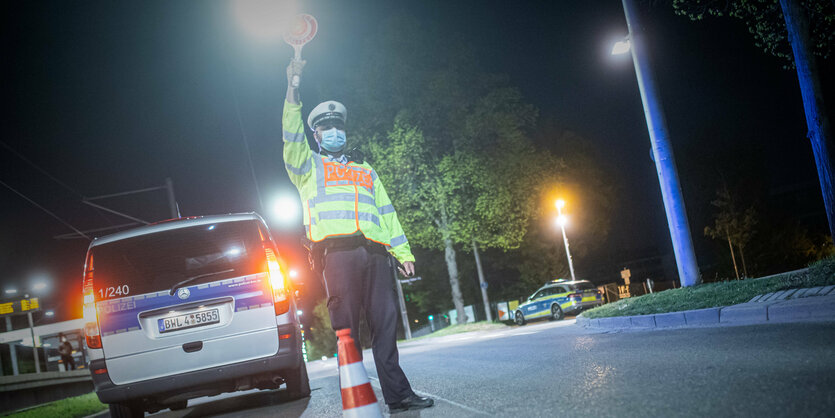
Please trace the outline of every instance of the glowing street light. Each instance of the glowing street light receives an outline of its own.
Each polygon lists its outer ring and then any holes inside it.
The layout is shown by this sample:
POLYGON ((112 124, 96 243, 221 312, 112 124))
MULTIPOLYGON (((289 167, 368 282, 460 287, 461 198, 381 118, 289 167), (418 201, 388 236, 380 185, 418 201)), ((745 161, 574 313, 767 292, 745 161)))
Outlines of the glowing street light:
POLYGON ((630 52, 631 44, 628 37, 623 40, 616 42, 612 48, 611 55, 621 55, 630 52))
POLYGON ((573 265, 572 258, 570 254, 568 241, 567 236, 565 231, 565 227, 567 223, 567 217, 562 214, 562 210, 565 206, 565 200, 559 199, 554 203, 558 211, 558 216, 556 220, 561 229, 564 241, 565 248, 570 271, 572 281, 576 280, 573 265))
POLYGON ((289 224, 298 220, 298 218, 300 211, 300 204, 297 197, 289 195, 282 195, 275 199, 271 204, 270 211, 273 217, 280 222, 285 224, 289 224))
POLYGON ((290 23, 290 20, 296 13, 294 1, 259 0, 236 0, 232 2, 233 12, 240 26, 249 33, 252 37, 266 41, 278 40, 282 39, 287 27, 290 23))
POLYGON ((36 274, 30 278, 28 290, 24 290, 24 293, 30 293, 38 295, 42 295, 46 294, 49 290, 51 286, 52 278, 49 274, 44 272, 41 272, 36 274))
POLYGON ((288 273, 290 278, 297 278, 298 276, 298 271, 294 269, 291 269, 288 273))
POLYGON ((18 293, 17 289, 13 288, 10 288, 5 290, 5 294, 9 295, 13 295, 18 293))

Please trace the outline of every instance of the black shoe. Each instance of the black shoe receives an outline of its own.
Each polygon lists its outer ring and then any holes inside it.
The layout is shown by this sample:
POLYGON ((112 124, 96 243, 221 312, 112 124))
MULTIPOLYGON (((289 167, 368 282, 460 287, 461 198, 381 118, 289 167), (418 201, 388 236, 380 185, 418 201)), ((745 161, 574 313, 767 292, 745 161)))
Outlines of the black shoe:
POLYGON ((430 398, 426 397, 420 397, 416 395, 411 395, 411 396, 399 402, 395 403, 389 404, 389 411, 391 414, 410 410, 414 410, 426 408, 430 407, 434 405, 434 400, 430 398))

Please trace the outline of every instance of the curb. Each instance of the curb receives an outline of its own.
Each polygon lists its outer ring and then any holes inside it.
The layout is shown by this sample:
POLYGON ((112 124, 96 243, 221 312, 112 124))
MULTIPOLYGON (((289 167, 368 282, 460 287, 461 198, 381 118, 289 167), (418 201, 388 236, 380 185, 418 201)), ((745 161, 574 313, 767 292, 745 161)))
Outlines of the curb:
POLYGON ((769 323, 828 321, 835 321, 835 287, 828 286, 823 288, 794 289, 756 297, 750 302, 729 306, 657 314, 600 318, 586 318, 581 315, 576 318, 576 324, 582 327, 592 329, 656 329, 690 327, 732 325, 745 325, 769 323), (788 298, 792 295, 801 295, 816 296, 799 299, 788 298))

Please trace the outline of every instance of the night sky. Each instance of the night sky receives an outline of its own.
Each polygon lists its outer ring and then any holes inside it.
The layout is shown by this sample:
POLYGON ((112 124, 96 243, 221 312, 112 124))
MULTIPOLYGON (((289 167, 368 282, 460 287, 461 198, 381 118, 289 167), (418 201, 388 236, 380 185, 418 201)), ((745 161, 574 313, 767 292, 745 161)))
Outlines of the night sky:
MULTIPOLYGON (((4 2, 2 6, 3 94, 5 106, 0 143, 0 180, 80 230, 99 228, 129 222, 81 204, 81 198, 158 186, 171 177, 183 216, 257 210, 261 212, 241 136, 247 139, 264 204, 283 193, 296 194, 285 173, 281 156, 280 114, 286 86, 284 70, 293 50, 280 40, 257 40, 241 28, 227 2, 4 2)), ((542 115, 590 140, 601 167, 617 179, 614 219, 606 252, 616 254, 650 248, 667 255, 671 246, 633 66, 629 56, 609 56, 611 45, 627 33, 619 0, 578 2, 448 1, 375 2, 365 1, 299 2, 301 10, 317 16, 321 31, 303 53, 308 62, 302 98, 308 112, 343 74, 357 64, 364 38, 373 34, 376 23, 399 13, 434 22, 446 33, 462 35, 478 49, 485 72, 505 73, 542 115)), ((798 186, 819 190, 795 72, 782 70, 783 61, 759 51, 741 21, 715 17, 696 23, 675 15, 665 1, 644 6, 650 48, 683 183, 693 236, 701 263, 711 263, 710 243, 700 234, 710 214, 709 200, 687 201, 718 185, 700 183, 700 175, 717 155, 743 160, 755 155, 766 170, 735 175, 761 176, 770 188, 798 186)), ((80 279, 88 241, 52 238, 73 231, 8 188, 0 186, 0 279, 4 287, 26 288, 37 277, 49 277, 53 286, 46 302, 63 319, 80 316, 80 279)), ((102 203, 150 222, 169 217, 165 193, 159 191, 133 197, 115 198, 102 203)), ((273 230, 291 248, 289 258, 304 262, 297 244, 301 226, 273 224, 273 230)), ((802 208, 820 227, 826 227, 820 194, 802 208)), ((833 107, 832 59, 820 64, 827 101, 833 107)), ((595 261, 578 259, 578 271, 595 261)), ((352 97, 338 97, 350 110, 352 97)))

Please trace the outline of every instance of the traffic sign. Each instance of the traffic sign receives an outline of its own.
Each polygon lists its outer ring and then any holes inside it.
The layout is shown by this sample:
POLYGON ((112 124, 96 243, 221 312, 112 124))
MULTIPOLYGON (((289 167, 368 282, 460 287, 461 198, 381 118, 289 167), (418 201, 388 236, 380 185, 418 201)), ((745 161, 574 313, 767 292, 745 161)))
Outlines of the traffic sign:
MULTIPOLYGON (((284 33, 284 42, 293 47, 294 54, 293 61, 302 61, 302 47, 316 36, 316 31, 320 28, 314 17, 308 14, 304 14, 296 15, 290 30, 284 33)), ((293 78, 289 81, 294 88, 299 88, 300 79, 298 74, 293 74, 293 78)))
POLYGON ((0 317, 16 315, 30 312, 41 311, 39 300, 36 296, 35 298, 28 298, 15 301, 0 303, 0 317))
MULTIPOLYGON (((284 41, 295 48, 299 46, 299 51, 303 45, 312 40, 316 35, 318 28, 318 24, 316 20, 312 15, 306 14, 298 14, 295 18, 291 29, 284 34, 284 41)), ((300 60, 300 55, 296 57, 300 60)))
POLYGON ((498 314, 498 318, 500 321, 504 321, 509 319, 509 309, 508 302, 499 302, 497 305, 498 314))
MULTIPOLYGON (((318 24, 316 20, 312 15, 306 14, 300 14, 295 17, 292 27, 284 35, 285 42, 293 47, 294 51, 294 61, 302 61, 301 51, 304 45, 315 37, 318 28, 318 24)), ((294 74, 291 80, 291 84, 295 88, 299 87, 300 79, 299 74, 294 74)))
POLYGON ((621 271, 621 276, 627 286, 628 285, 630 284, 631 271, 629 269, 625 268, 621 271))

